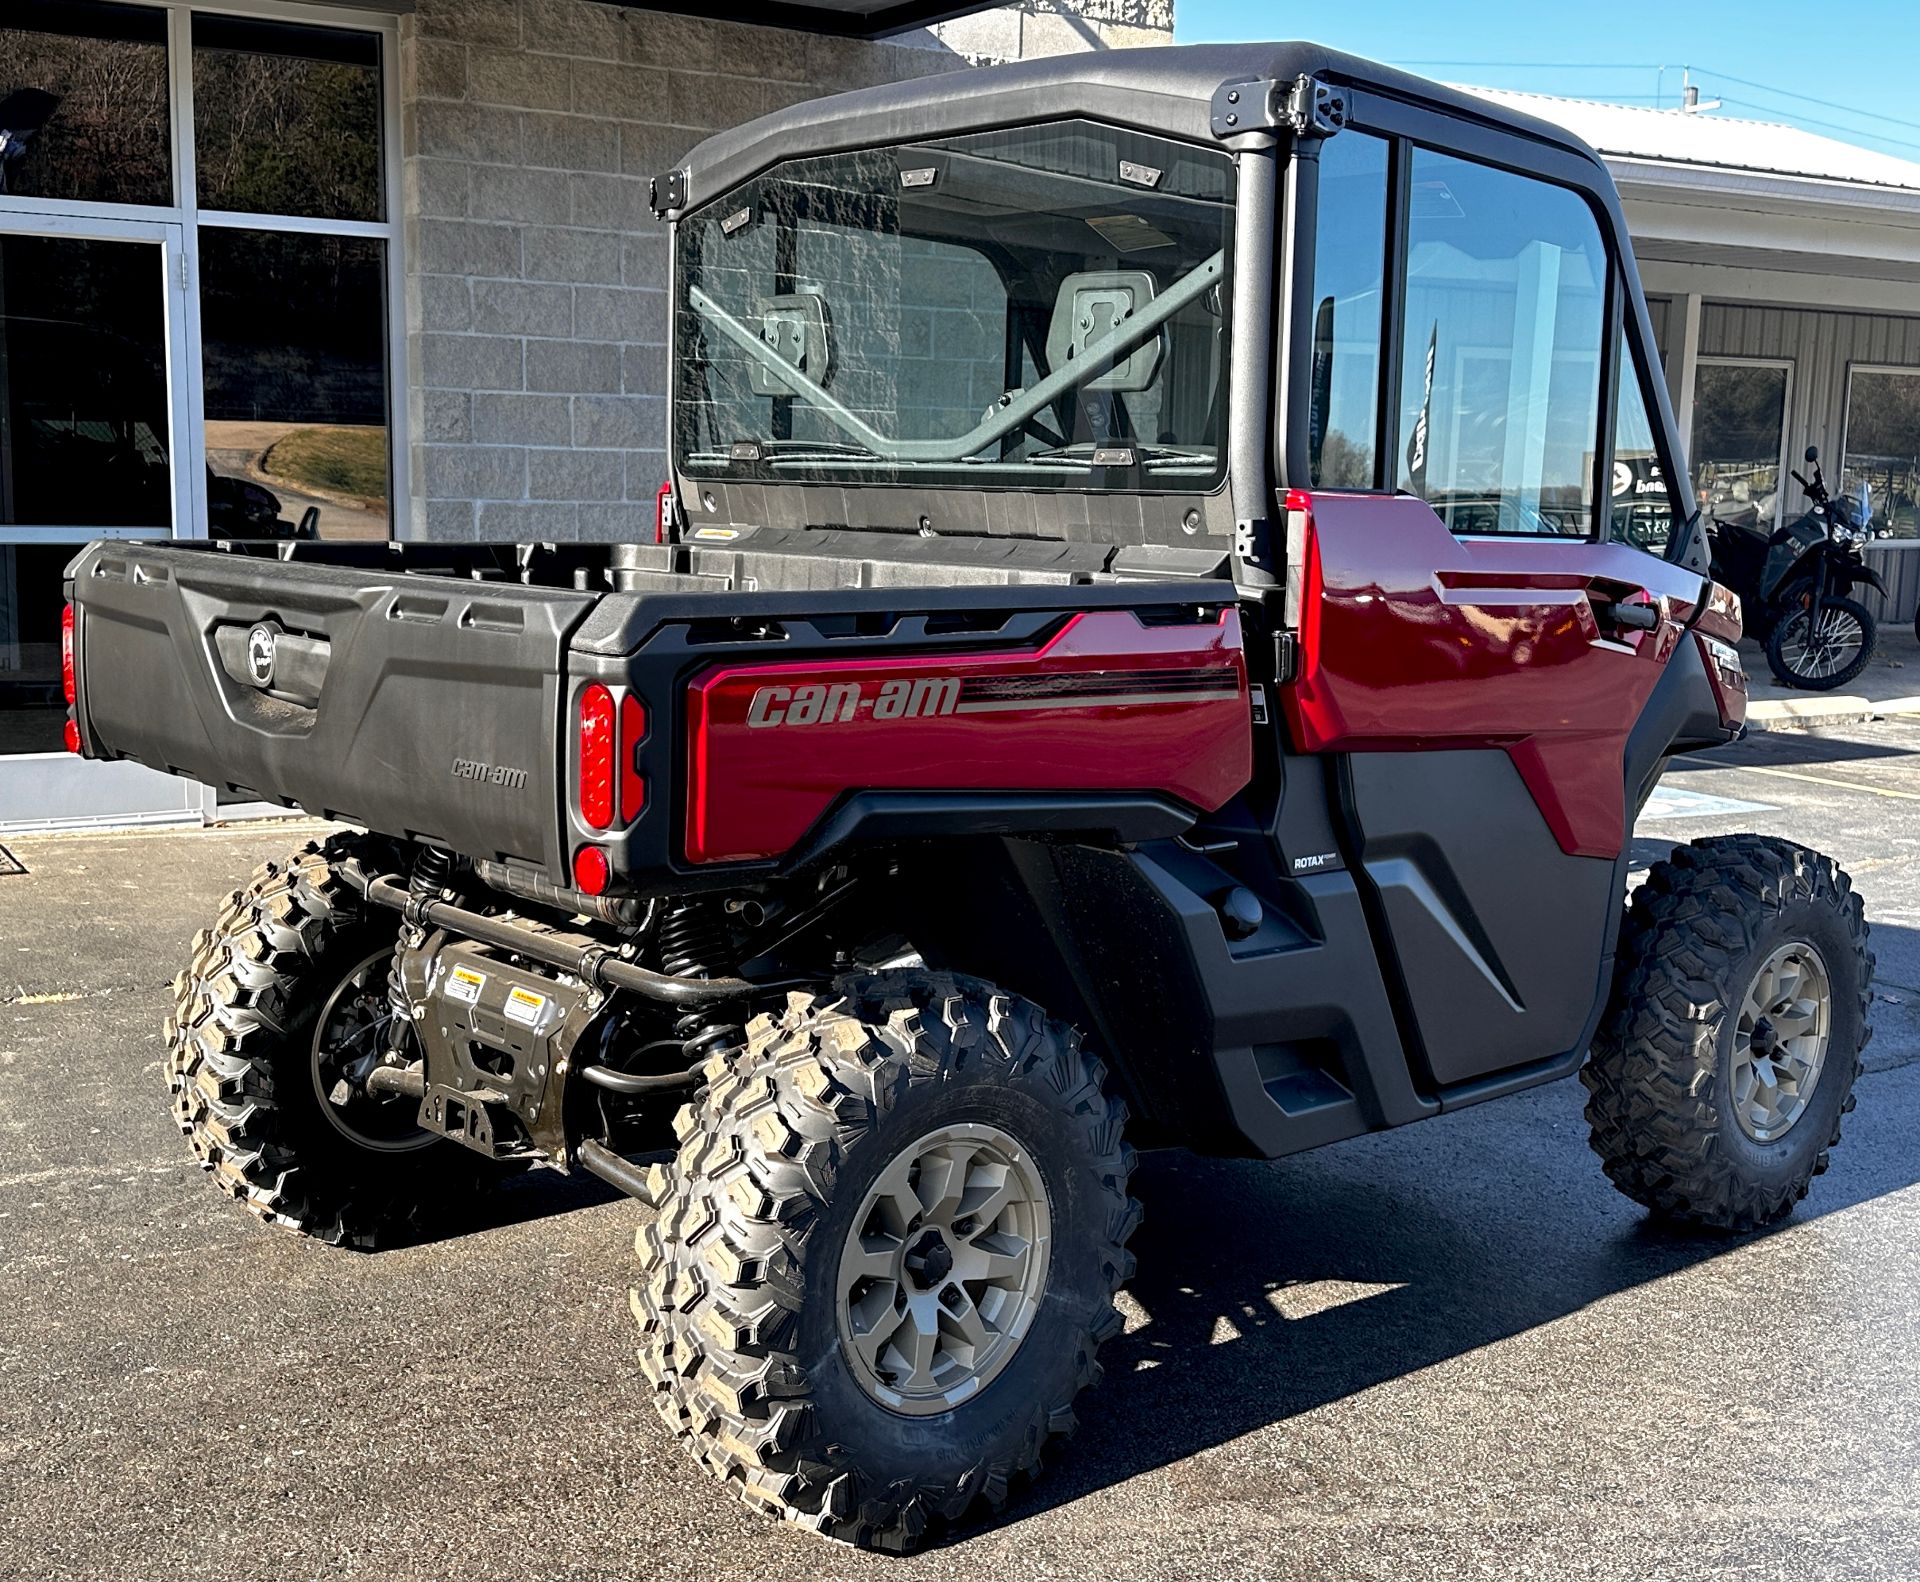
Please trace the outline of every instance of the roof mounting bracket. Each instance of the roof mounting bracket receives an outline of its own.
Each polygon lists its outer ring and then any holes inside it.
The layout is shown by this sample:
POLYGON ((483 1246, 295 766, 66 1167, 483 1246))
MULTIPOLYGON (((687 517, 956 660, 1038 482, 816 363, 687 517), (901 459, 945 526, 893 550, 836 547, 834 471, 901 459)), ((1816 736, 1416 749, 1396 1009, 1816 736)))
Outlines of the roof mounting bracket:
POLYGON ((652 178, 649 187, 649 205, 656 218, 665 219, 670 213, 685 207, 687 196, 687 185, 689 172, 685 169, 677 169, 652 178))
POLYGON ((1224 139, 1274 128, 1280 124, 1275 112, 1279 94, 1279 84, 1267 78, 1221 84, 1212 95, 1210 110, 1211 130, 1216 137, 1224 139))

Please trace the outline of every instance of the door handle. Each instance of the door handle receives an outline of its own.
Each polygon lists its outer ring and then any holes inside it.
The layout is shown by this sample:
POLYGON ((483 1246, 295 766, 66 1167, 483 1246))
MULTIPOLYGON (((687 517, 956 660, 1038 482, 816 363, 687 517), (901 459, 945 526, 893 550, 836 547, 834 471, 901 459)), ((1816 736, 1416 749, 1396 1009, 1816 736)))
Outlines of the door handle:
POLYGON ((1614 601, 1596 601, 1592 605, 1596 622, 1602 626, 1622 630, 1653 631, 1660 625, 1661 615, 1657 605, 1614 601))

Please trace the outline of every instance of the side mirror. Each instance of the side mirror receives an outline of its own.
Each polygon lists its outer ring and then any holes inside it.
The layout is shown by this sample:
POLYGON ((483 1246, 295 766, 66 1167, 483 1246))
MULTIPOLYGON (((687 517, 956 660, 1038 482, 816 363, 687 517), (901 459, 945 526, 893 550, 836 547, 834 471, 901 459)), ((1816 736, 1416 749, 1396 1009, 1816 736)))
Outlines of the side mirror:
POLYGON ((1818 451, 1816 446, 1809 445, 1804 454, 1804 461, 1809 464, 1817 463, 1818 459, 1818 451))

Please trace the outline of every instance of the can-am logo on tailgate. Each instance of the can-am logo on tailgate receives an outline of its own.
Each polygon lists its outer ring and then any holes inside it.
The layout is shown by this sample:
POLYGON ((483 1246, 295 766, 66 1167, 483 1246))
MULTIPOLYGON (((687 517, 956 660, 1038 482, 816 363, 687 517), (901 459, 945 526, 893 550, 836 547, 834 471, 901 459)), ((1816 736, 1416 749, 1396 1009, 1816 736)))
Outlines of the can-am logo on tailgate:
POLYGON ((959 678, 953 676, 890 680, 870 687, 856 682, 761 687, 754 693, 745 718, 750 727, 844 723, 863 717, 888 720, 941 716, 954 713, 962 691, 959 678))
POLYGON ((525 788, 529 774, 523 769, 492 765, 476 760, 455 758, 452 763, 452 772, 455 777, 516 790, 525 788))

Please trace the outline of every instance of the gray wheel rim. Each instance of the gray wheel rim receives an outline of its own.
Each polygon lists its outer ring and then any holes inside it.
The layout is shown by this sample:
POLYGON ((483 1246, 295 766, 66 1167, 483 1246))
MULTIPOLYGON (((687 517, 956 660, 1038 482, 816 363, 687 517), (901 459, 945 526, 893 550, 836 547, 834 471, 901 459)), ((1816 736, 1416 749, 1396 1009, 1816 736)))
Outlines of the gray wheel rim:
POLYGON ((369 1094, 364 1087, 366 1076, 382 1059, 392 1015, 387 989, 387 972, 394 951, 389 947, 372 953, 345 975, 329 997, 314 1024, 310 1068, 321 1109, 336 1130, 359 1147, 385 1153, 407 1152, 433 1144, 435 1136, 417 1126, 418 1101, 400 1094, 369 1094), (331 1096, 342 1079, 353 1089, 346 1103, 334 1104, 331 1096))
POLYGON ((945 1127, 929 1133, 895 1156, 867 1193, 841 1250, 836 1303, 840 1339, 858 1381, 874 1400, 902 1415, 923 1416, 949 1410, 976 1394, 1008 1365, 1030 1328, 1045 1288, 1051 1251, 1051 1208, 1045 1185, 1028 1150, 1000 1128, 977 1123, 945 1127))
POLYGON ((1864 645, 1865 633, 1857 617, 1840 607, 1822 607, 1817 624, 1810 610, 1799 611, 1791 616, 1781 643, 1781 659, 1794 674, 1816 679, 1824 679, 1840 673, 1853 663, 1864 645))
POLYGON ((1831 979, 1821 955, 1807 942, 1789 942, 1774 949, 1760 965, 1743 1000, 1736 1028, 1731 1073, 1731 1097, 1736 1119, 1743 1132, 1756 1142, 1773 1143, 1788 1133, 1806 1113, 1824 1067, 1830 1035, 1831 979))

